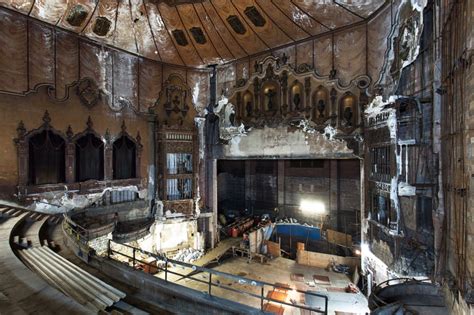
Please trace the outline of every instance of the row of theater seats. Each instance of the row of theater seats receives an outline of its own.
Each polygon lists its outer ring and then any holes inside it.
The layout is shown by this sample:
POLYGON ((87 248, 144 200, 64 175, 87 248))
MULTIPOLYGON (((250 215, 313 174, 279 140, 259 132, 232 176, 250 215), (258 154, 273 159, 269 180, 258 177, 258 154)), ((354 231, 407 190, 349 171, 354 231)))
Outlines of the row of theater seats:
POLYGON ((125 293, 116 289, 81 269, 50 249, 57 246, 53 242, 49 242, 43 237, 41 232, 50 225, 59 223, 62 217, 33 212, 19 208, 0 205, 0 310, 10 313, 27 314, 31 313, 86 314, 108 313, 121 314, 113 305, 127 304, 119 300, 125 298, 125 293), (106 310, 114 309, 111 313, 106 310))
POLYGON ((73 298, 80 303, 96 313, 111 306, 116 302, 125 297, 125 294, 86 272, 54 252, 47 246, 33 247, 18 251, 20 256, 27 266, 43 277, 46 281, 68 296, 73 298))

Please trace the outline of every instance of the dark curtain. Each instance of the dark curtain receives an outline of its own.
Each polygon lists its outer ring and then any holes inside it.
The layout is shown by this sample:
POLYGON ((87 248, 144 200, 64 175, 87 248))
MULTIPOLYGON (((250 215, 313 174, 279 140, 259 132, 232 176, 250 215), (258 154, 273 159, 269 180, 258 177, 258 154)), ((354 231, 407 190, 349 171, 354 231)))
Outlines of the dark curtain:
POLYGON ((30 138, 29 143, 29 180, 30 184, 51 184, 65 182, 65 141, 59 136, 48 130, 46 130, 30 138))
POLYGON ((102 141, 94 135, 89 133, 83 136, 76 141, 76 177, 77 181, 84 181, 93 179, 98 180, 102 180, 104 177, 104 146, 102 141))
POLYGON ((114 179, 119 179, 136 178, 136 147, 134 142, 129 139, 125 136, 122 136, 115 141, 113 145, 113 175, 114 179))

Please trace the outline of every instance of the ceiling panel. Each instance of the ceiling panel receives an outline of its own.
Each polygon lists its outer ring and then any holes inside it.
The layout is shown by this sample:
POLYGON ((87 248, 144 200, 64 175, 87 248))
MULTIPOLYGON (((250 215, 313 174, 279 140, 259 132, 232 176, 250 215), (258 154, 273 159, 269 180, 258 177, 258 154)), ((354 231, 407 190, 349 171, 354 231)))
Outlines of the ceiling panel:
POLYGON ((240 14, 245 20, 249 26, 256 34, 268 47, 273 47, 285 44, 290 42, 293 40, 280 28, 281 27, 273 22, 273 21, 258 4, 256 4, 254 0, 239 0, 235 1, 231 1, 238 10, 239 10, 240 14), (253 23, 250 18, 246 13, 250 9, 257 13, 261 19, 263 26, 258 26, 253 23))
POLYGON ((159 11, 161 12, 164 22, 172 40, 181 57, 182 57, 186 64, 194 66, 205 64, 201 56, 192 43, 190 38, 185 30, 180 17, 176 8, 167 5, 162 3, 158 5, 159 11), (188 43, 185 45, 180 45, 173 34, 174 31, 183 31, 184 40, 188 43))
POLYGON ((368 1, 360 0, 168 0, 10 0, 0 0, 0 6, 32 17, 50 24, 87 37, 95 41, 154 60, 179 65, 204 67, 209 64, 224 63, 234 60, 270 53, 271 50, 280 49, 292 44, 300 46, 306 39, 310 42, 343 27, 349 32, 351 27, 360 25, 372 19, 374 15, 388 1, 380 0, 368 1))
POLYGON ((301 26, 296 23, 280 8, 271 1, 265 0, 257 0, 255 1, 258 5, 268 16, 272 21, 275 24, 283 31, 293 40, 300 40, 304 38, 308 37, 312 34, 308 31, 304 30, 301 26))
POLYGON ((243 34, 239 34, 229 27, 230 31, 232 34, 248 54, 254 54, 261 51, 265 50, 269 48, 255 33, 252 29, 242 17, 238 11, 230 0, 212 0, 211 3, 218 13, 221 18, 228 27, 229 23, 227 18, 231 16, 238 18, 245 28, 245 32, 243 34))
POLYGON ((183 23, 185 31, 187 32, 189 38, 203 60, 204 64, 214 64, 222 62, 222 58, 214 46, 213 42, 209 37, 205 29, 201 23, 199 18, 192 4, 177 6, 176 8, 183 23), (199 36, 196 40, 194 35, 192 34, 193 29, 199 36))

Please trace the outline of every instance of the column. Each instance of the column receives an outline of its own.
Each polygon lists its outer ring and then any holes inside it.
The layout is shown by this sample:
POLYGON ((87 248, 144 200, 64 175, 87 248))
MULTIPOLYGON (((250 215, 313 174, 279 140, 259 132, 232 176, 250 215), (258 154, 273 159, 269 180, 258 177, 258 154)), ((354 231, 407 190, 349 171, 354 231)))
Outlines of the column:
POLYGON ((200 208, 207 204, 206 199, 207 195, 206 174, 206 156, 205 127, 205 118, 201 117, 194 118, 196 126, 197 132, 197 144, 193 145, 196 151, 196 153, 192 156, 198 160, 194 164, 195 167, 197 167, 194 171, 197 176, 197 180, 195 186, 195 195, 197 200, 195 210, 198 215, 200 212, 200 208))
POLYGON ((65 175, 66 183, 71 184, 69 183, 74 183, 76 180, 75 168, 76 158, 76 147, 75 143, 69 140, 66 143, 66 159, 65 157, 66 170, 65 175))
POLYGON ((251 207, 252 207, 251 199, 252 191, 251 171, 251 161, 249 160, 245 160, 245 207, 250 211, 252 211, 251 207))
POLYGON ((338 214, 339 206, 339 194, 338 171, 338 160, 334 159, 329 160, 330 165, 329 192, 329 209, 330 220, 329 225, 334 229, 338 229, 339 225, 339 212, 338 214))
POLYGON ((219 240, 219 232, 217 228, 218 216, 218 199, 217 194, 218 190, 217 183, 217 159, 211 159, 211 166, 212 166, 210 170, 212 175, 211 185, 212 189, 211 188, 212 194, 212 220, 210 232, 210 238, 213 248, 219 240))
POLYGON ((277 178, 278 196, 278 200, 279 216, 285 216, 286 211, 285 206, 285 161, 283 160, 278 160, 278 169, 277 178))
MULTIPOLYGON (((148 167, 147 165, 148 173, 148 200, 153 204, 156 197, 156 172, 157 166, 156 168, 157 163, 156 156, 156 117, 153 112, 148 118, 148 140, 149 144, 148 157, 148 167)), ((162 216, 162 213, 158 215, 162 216)))

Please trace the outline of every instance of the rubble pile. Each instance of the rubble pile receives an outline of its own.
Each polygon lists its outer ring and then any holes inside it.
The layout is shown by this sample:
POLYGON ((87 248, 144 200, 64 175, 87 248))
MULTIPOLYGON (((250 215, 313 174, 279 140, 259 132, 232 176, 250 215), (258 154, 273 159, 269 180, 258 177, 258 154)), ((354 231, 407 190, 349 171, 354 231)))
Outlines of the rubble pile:
POLYGON ((202 257, 204 255, 204 251, 202 250, 198 250, 191 248, 185 248, 187 249, 183 249, 179 250, 173 258, 175 260, 187 263, 191 263, 202 257))

